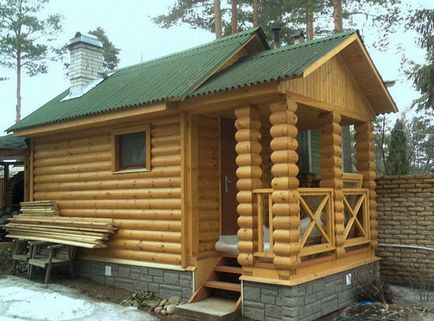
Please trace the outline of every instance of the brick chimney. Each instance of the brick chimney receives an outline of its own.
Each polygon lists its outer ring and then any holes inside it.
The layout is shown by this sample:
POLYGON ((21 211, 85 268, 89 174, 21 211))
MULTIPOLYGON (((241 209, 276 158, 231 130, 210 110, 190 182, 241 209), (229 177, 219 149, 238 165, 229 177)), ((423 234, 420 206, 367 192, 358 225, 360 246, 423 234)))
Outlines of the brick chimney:
POLYGON ((83 87, 92 81, 103 77, 104 70, 103 65, 104 58, 103 55, 102 42, 98 40, 96 36, 77 32, 74 37, 70 42, 68 48, 70 52, 70 56, 69 75, 71 87, 83 87))

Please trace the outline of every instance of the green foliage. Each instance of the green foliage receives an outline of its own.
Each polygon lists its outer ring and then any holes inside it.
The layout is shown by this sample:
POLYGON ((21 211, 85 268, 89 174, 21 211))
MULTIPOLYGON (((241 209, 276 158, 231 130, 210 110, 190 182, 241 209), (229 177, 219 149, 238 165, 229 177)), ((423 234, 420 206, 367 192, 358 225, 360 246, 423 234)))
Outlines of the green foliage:
POLYGON ((381 50, 385 50, 389 48, 391 37, 395 36, 398 28, 403 24, 407 16, 409 8, 402 0, 366 0, 362 1, 358 0, 343 0, 343 12, 344 26, 347 28, 361 29, 363 33, 365 27, 375 31, 377 35, 376 39, 371 45, 377 49, 381 50))
MULTIPOLYGON (((404 129, 400 129, 400 133, 405 136, 408 154, 409 174, 422 173, 427 173, 434 168, 434 112, 425 112, 414 117, 410 120, 400 122, 404 129)), ((392 143, 391 126, 390 122, 386 116, 382 115, 377 117, 374 123, 374 137, 376 146, 377 170, 377 175, 386 175, 387 161, 393 158, 392 153, 396 153, 396 150, 391 149, 392 143)))
POLYGON ((374 138, 376 150, 376 164, 377 174, 381 176, 386 174, 386 160, 388 153, 388 147, 390 139, 390 123, 384 114, 376 117, 375 121, 373 122, 374 128, 374 138))
MULTIPOLYGON (((194 28, 198 28, 208 30, 215 33, 214 24, 214 9, 212 0, 176 0, 174 4, 166 15, 161 15, 153 18, 154 22, 165 28, 169 28, 183 23, 191 25, 194 28)), ((222 10, 222 16, 224 13, 228 10, 222 10)))
POLYGON ((385 166, 387 175, 405 175, 409 174, 410 167, 409 160, 409 148, 405 125, 402 120, 398 119, 395 124, 391 132, 389 144, 388 149, 388 154, 385 166))
POLYGON ((407 72, 408 78, 412 80, 415 87, 420 93, 422 96, 414 101, 414 105, 420 110, 425 109, 429 109, 434 110, 434 10, 425 9, 423 10, 416 10, 407 23, 407 27, 416 31, 419 35, 418 42, 420 46, 426 50, 426 64, 423 65, 412 63, 410 68, 407 72))
MULTIPOLYGON (((295 32, 306 29, 307 12, 309 4, 311 4, 314 17, 314 27, 316 35, 330 34, 334 29, 332 24, 333 2, 329 0, 259 0, 259 23, 267 36, 271 37, 273 27, 282 27, 281 35, 283 43, 290 43, 295 32)), ((398 25, 404 18, 404 14, 398 5, 402 0, 343 0, 343 14, 344 24, 347 29, 361 27, 366 25, 373 26, 382 34, 381 41, 375 44, 379 47, 384 47, 388 45, 388 39, 387 35, 391 35, 395 31, 394 27, 398 25), (364 16, 364 19, 357 19, 364 16)), ((168 28, 184 23, 194 27, 214 32, 214 13, 212 0, 175 0, 168 13, 153 18, 154 22, 164 28, 168 28)), ((238 21, 240 31, 253 26, 253 15, 252 0, 239 0, 238 21)), ((222 17, 223 35, 231 33, 230 20, 230 0, 222 2, 222 17)))
POLYGON ((47 72, 47 61, 51 49, 48 45, 56 36, 61 30, 61 23, 62 17, 58 14, 50 15, 44 19, 38 18, 40 12, 48 2, 48 0, 0 0, 0 64, 5 67, 11 69, 23 68, 26 73, 31 76, 47 72))
POLYGON ((410 145, 409 154, 410 171, 414 173, 424 173, 429 172, 434 163, 434 125, 432 121, 434 113, 430 113, 415 117, 414 116, 407 126, 408 127, 409 147, 410 145))
POLYGON ((21 77, 23 71, 32 76, 47 72, 47 61, 51 52, 55 53, 54 48, 48 46, 55 38, 61 30, 61 22, 62 18, 59 14, 49 15, 44 19, 39 18, 40 13, 49 0, 0 0, 0 65, 10 69, 15 69, 17 82, 16 93, 17 100, 16 107, 16 121, 19 121, 21 117, 21 77))
MULTIPOLYGON (((118 65, 120 61, 119 56, 121 49, 117 48, 110 40, 105 32, 103 28, 98 26, 95 30, 88 31, 88 33, 97 37, 103 44, 103 52, 104 60, 103 64, 105 71, 111 71, 115 70, 118 65)), ((65 70, 69 68, 68 44, 65 44, 57 50, 58 55, 61 57, 62 61, 67 61, 64 64, 65 70)))
MULTIPOLYGON (((259 23, 267 35, 272 35, 271 29, 274 27, 282 27, 281 35, 283 43, 289 43, 294 32, 305 28, 306 20, 307 1, 303 0, 263 0, 258 2, 259 6, 259 23)), ((183 23, 190 25, 194 28, 198 28, 214 32, 214 12, 212 0, 176 0, 168 13, 153 18, 154 22, 164 28, 168 28, 183 23)), ((244 30, 253 26, 253 12, 251 0, 239 0, 238 18, 239 30, 244 30)), ((227 35, 231 33, 230 19, 231 11, 229 5, 231 1, 227 1, 222 6, 222 20, 223 34, 227 35)), ((313 12, 324 12, 328 0, 311 0, 313 12)), ((318 28, 316 32, 322 32, 318 28)))
POLYGON ((88 33, 95 36, 103 43, 104 57, 104 69, 108 71, 113 71, 118 65, 120 61, 119 57, 120 49, 115 46, 109 39, 106 34, 103 28, 98 27, 94 30, 88 33))

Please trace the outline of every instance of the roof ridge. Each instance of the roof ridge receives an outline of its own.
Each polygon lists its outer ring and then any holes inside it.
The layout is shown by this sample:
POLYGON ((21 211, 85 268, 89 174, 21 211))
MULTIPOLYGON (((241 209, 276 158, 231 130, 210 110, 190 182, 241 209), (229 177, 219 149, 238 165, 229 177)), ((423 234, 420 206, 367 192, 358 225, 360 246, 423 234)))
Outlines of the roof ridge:
POLYGON ((254 33, 261 29, 260 27, 254 27, 243 31, 233 34, 219 38, 207 43, 199 45, 194 47, 179 51, 160 57, 155 58, 147 61, 131 65, 117 69, 115 72, 122 71, 142 66, 146 66, 150 64, 159 62, 164 61, 168 59, 177 57, 180 55, 191 53, 195 52, 196 50, 220 43, 224 43, 225 42, 245 35, 249 35, 254 33))
POLYGON ((243 60, 255 59, 263 56, 275 54, 281 52, 308 46, 323 42, 332 40, 354 34, 359 32, 356 30, 349 30, 347 31, 333 34, 328 36, 315 39, 300 43, 296 44, 288 45, 278 48, 276 48, 259 52, 253 55, 244 57, 243 60))

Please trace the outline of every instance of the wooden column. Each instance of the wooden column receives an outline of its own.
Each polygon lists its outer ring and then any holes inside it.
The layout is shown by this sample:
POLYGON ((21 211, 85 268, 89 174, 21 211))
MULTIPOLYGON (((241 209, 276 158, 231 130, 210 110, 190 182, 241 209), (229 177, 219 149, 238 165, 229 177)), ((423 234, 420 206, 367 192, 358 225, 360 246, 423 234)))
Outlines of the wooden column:
POLYGON ((192 243, 192 234, 189 233, 190 229, 191 210, 190 195, 191 190, 189 178, 191 175, 191 131, 190 122, 188 116, 185 112, 181 112, 180 115, 181 159, 181 201, 182 199, 181 208, 181 263, 182 267, 186 267, 188 264, 191 257, 192 243))
POLYGON ((345 254, 344 243, 345 243, 344 234, 345 227, 344 224, 343 183, 342 178, 343 173, 342 166, 342 148, 341 127, 340 123, 341 119, 341 115, 331 112, 329 113, 324 113, 320 115, 321 128, 320 141, 320 187, 333 188, 334 190, 334 224, 336 252, 338 257, 340 257, 345 254))
POLYGON ((377 205, 376 198, 377 198, 376 191, 376 185, 375 181, 376 175, 375 152, 375 148, 373 132, 373 125, 369 122, 363 122, 355 125, 356 135, 355 133, 356 149, 356 167, 359 173, 363 174, 363 183, 362 187, 369 189, 369 203, 371 248, 374 252, 378 245, 377 236, 378 238, 377 223, 377 216, 376 209, 377 205))
POLYGON ((30 170, 29 172, 30 166, 30 155, 29 148, 27 148, 25 152, 24 167, 24 200, 25 202, 29 201, 29 197, 30 191, 29 187, 30 181, 30 170))
POLYGON ((271 127, 270 132, 272 137, 271 144, 272 153, 271 158, 273 164, 271 170, 273 178, 271 183, 273 188, 272 196, 273 204, 272 209, 274 217, 273 220, 274 231, 273 235, 275 244, 273 250, 275 255, 273 263, 279 271, 279 275, 281 279, 289 278, 291 271, 295 270, 300 260, 299 257, 300 247, 299 243, 300 237, 300 216, 299 193, 297 189, 299 185, 297 177, 299 170, 296 164, 298 160, 298 155, 296 151, 298 144, 296 137, 298 132, 296 127, 297 117, 295 113, 297 109, 297 104, 287 98, 285 101, 274 103, 270 105, 270 109, 271 113, 270 118, 271 127))
POLYGON ((237 197, 238 204, 237 211, 239 215, 238 222, 239 227, 238 234, 239 241, 238 248, 240 253, 238 257, 238 262, 243 266, 253 266, 254 258, 254 252, 257 251, 257 205, 253 195, 252 190, 262 187, 261 150, 261 146, 260 141, 261 137, 260 130, 261 124, 257 110, 254 106, 238 107, 235 111, 236 120, 235 125, 237 130, 235 137, 237 142, 236 149, 237 155, 236 162, 238 166, 237 173, 238 180, 237 185, 238 192, 237 197))
POLYGON ((8 204, 6 203, 7 199, 6 194, 8 185, 9 177, 9 164, 3 163, 3 196, 2 194, 3 202, 3 206, 6 207, 10 206, 12 204, 8 204))

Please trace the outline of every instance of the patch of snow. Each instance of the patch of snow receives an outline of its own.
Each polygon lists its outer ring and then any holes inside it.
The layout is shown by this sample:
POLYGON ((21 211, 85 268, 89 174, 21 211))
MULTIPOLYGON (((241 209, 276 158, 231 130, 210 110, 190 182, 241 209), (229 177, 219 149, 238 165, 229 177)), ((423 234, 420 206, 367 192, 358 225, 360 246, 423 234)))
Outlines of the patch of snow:
POLYGON ((81 320, 104 321, 108 320, 113 321, 119 320, 140 321, 153 321, 156 319, 148 313, 140 311, 135 308, 100 302, 81 294, 77 291, 60 285, 43 285, 19 278, 9 276, 5 278, 0 278, 0 321, 58 321, 81 320))

